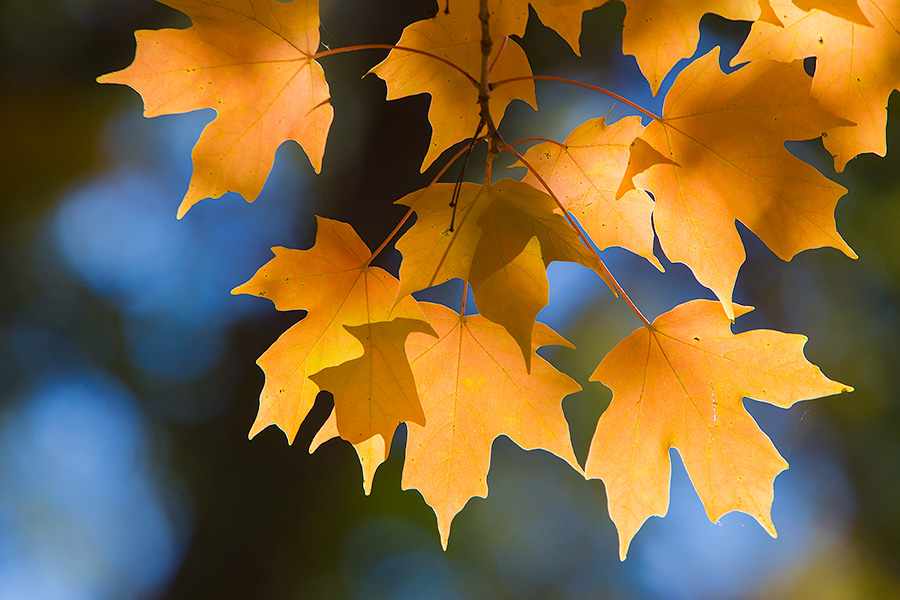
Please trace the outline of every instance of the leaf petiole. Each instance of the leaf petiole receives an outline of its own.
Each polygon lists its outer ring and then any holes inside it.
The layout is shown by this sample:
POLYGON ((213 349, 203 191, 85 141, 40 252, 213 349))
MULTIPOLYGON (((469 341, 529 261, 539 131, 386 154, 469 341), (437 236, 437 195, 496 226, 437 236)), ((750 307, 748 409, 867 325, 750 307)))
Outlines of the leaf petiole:
POLYGON ((429 52, 414 48, 387 44, 364 44, 331 49, 316 53, 310 56, 308 60, 314 60, 336 54, 362 50, 377 49, 398 50, 423 55, 443 63, 452 68, 467 78, 475 87, 479 87, 479 82, 471 75, 459 66, 445 58, 429 52))
POLYGON ((601 87, 570 79, 553 76, 543 76, 534 75, 530 76, 521 76, 497 81, 490 84, 490 88, 494 89, 499 86, 508 83, 525 80, 533 80, 554 81, 574 85, 599 92, 619 101, 624 103, 647 116, 657 121, 663 121, 663 118, 648 110, 636 103, 616 93, 601 87))

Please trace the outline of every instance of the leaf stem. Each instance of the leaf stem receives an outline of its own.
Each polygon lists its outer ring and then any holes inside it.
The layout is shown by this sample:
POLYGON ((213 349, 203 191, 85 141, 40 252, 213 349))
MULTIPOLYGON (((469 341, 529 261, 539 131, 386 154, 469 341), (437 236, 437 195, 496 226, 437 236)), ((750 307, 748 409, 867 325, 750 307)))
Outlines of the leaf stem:
POLYGON ((392 45, 388 44, 364 44, 325 50, 309 56, 309 60, 314 60, 336 54, 361 50, 376 49, 384 49, 405 51, 422 55, 441 62, 457 71, 468 79, 475 87, 479 87, 479 82, 473 76, 457 65, 445 58, 435 54, 422 50, 410 47, 392 45))
POLYGON ((636 103, 622 96, 604 88, 575 80, 553 76, 541 76, 534 75, 530 76, 520 76, 497 81, 492 83, 490 87, 493 89, 504 84, 524 80, 535 80, 554 81, 574 85, 602 93, 608 96, 624 103, 656 121, 663 121, 662 117, 659 116, 636 103))
POLYGON ((460 314, 463 319, 466 315, 466 307, 468 291, 469 283, 465 279, 463 282, 463 286, 461 304, 460 314))

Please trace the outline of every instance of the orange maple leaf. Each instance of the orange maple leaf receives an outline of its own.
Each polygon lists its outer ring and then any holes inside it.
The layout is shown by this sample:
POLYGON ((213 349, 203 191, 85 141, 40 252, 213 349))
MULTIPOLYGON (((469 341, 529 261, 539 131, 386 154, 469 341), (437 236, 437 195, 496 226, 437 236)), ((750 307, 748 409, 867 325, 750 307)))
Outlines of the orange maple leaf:
POLYGON ((295 140, 304 148, 316 172, 320 172, 327 134, 333 117, 329 91, 321 66, 311 58, 319 46, 318 0, 306 0, 283 3, 266 0, 158 0, 190 16, 194 26, 184 30, 136 31, 137 54, 129 68, 99 77, 98 82, 127 84, 143 96, 146 118, 213 107, 219 116, 205 128, 192 153, 194 170, 188 190, 178 210, 179 219, 199 200, 219 197, 229 191, 240 193, 249 203, 257 198, 273 165, 276 148, 285 140, 295 140))
POLYGON ((886 150, 887 101, 892 91, 900 86, 900 34, 897 29, 900 22, 900 0, 862 0, 862 9, 872 26, 866 26, 833 16, 823 11, 803 12, 787 2, 773 0, 772 5, 782 25, 760 22, 754 25, 748 38, 733 62, 764 59, 786 61, 813 56, 818 57, 810 93, 825 110, 854 122, 856 127, 831 126, 824 129, 824 145, 834 157, 836 171, 842 171, 849 160, 861 153, 872 152, 884 157, 886 150))
MULTIPOLYGON (((444 151, 456 143, 474 136, 480 122, 479 89, 482 61, 479 4, 477 0, 455 1, 449 15, 440 10, 435 18, 416 22, 405 28, 396 46, 418 50, 434 55, 430 56, 397 48, 392 50, 386 59, 370 70, 386 82, 388 100, 424 93, 431 93, 432 99, 429 110, 429 120, 433 129, 430 144, 422 165, 422 172, 444 151)), ((517 43, 502 36, 492 41, 490 82, 532 75, 525 53, 517 43)), ((523 80, 504 85, 491 92, 490 100, 493 122, 499 124, 508 105, 515 99, 522 100, 537 109, 533 81, 523 80)), ((494 23, 492 32, 524 27, 524 20, 519 26, 514 17, 518 12, 501 11, 501 21, 494 23)))
POLYGON ((398 425, 403 422, 425 424, 425 417, 404 348, 406 337, 416 331, 433 336, 434 332, 427 322, 418 319, 396 318, 387 322, 377 322, 345 327, 365 348, 362 356, 319 371, 309 376, 320 388, 333 393, 337 426, 342 438, 352 443, 360 443, 378 434, 388 447, 398 425))
MULTIPOLYGON (((382 327, 381 323, 399 318, 417 320, 425 325, 424 317, 412 297, 403 298, 395 304, 399 281, 381 268, 368 266, 372 254, 350 225, 317 216, 316 244, 308 251, 274 247, 275 256, 246 283, 234 289, 233 294, 243 293, 269 298, 279 310, 308 310, 307 316, 289 329, 259 358, 258 363, 266 374, 266 381, 260 397, 260 410, 250 431, 250 438, 272 423, 282 429, 291 443, 314 402, 320 388, 311 376, 326 368, 336 366, 363 356, 366 347, 354 334, 360 331, 356 327, 382 327)), ((365 405, 351 406, 341 403, 337 415, 343 438, 357 441, 371 436, 372 427, 384 427, 365 405)), ((410 418, 421 418, 421 411, 412 410, 410 418)))
POLYGON ((395 244, 403 256, 400 271, 400 297, 457 278, 471 282, 478 309, 484 317, 504 326, 517 341, 528 365, 532 351, 531 337, 536 315, 550 301, 546 267, 554 260, 577 262, 602 274, 597 259, 580 240, 576 232, 564 217, 554 212, 558 207, 549 195, 519 181, 504 179, 492 185, 462 184, 455 209, 449 205, 454 191, 454 184, 436 184, 408 195, 396 202, 411 207, 416 211, 417 221, 395 244))
MULTIPOLYGON (((643 191, 631 190, 617 199, 616 192, 626 170, 631 143, 643 130, 639 117, 627 117, 607 126, 604 118, 591 119, 575 129, 566 139, 565 144, 543 143, 533 146, 523 155, 527 162, 537 171, 567 209, 578 221, 599 249, 620 246, 646 258, 660 270, 662 266, 653 254, 654 234, 651 223, 653 200, 643 191)), ((545 189, 535 175, 530 172, 522 180, 539 190, 545 189)))
POLYGON ((623 53, 634 55, 642 72, 649 82, 653 95, 657 95, 665 77, 680 59, 689 57, 696 49, 700 37, 699 26, 700 18, 707 13, 714 13, 733 20, 755 20, 760 14, 759 0, 623 0, 626 6, 626 12, 623 29, 623 53))
POLYGON ((835 204, 847 190, 823 176, 818 170, 787 152, 784 141, 817 138, 823 130, 846 123, 822 109, 809 95, 810 80, 799 61, 788 64, 771 61, 753 63, 731 74, 723 75, 718 66, 718 48, 686 67, 676 80, 666 98, 664 120, 651 122, 634 144, 622 191, 631 180, 637 188, 649 190, 655 197, 653 220, 662 248, 670 260, 688 265, 699 282, 714 291, 730 319, 734 317, 732 294, 737 275, 746 255, 734 222, 736 218, 750 229, 779 257, 787 261, 802 250, 826 246, 837 248, 852 258, 857 257, 837 232, 834 219, 835 204))
MULTIPOLYGON (((577 383, 539 356, 534 355, 530 372, 526 370, 518 344, 504 329, 479 315, 464 316, 442 305, 421 303, 422 310, 438 334, 438 338, 412 333, 407 342, 407 350, 426 416, 425 426, 409 423, 406 456, 402 478, 403 489, 418 489, 436 513, 442 544, 446 550, 452 520, 473 496, 486 497, 488 492, 486 479, 490 468, 492 442, 500 435, 506 435, 525 450, 541 448, 553 453, 581 472, 572 448, 569 430, 561 406, 563 397, 582 389, 577 383)), ((534 333, 535 347, 550 345, 573 346, 546 325, 538 322, 534 333)))
MULTIPOLYGON (((631 540, 648 517, 667 513, 671 469, 668 449, 676 447, 712 522, 726 513, 736 509, 754 516, 773 537, 776 533, 770 517, 775 476, 789 466, 743 406, 742 399, 747 397, 786 408, 799 401, 853 390, 826 378, 817 367, 806 360, 802 351, 807 337, 762 329, 732 335, 730 323, 714 301, 695 300, 681 305, 628 336, 605 357, 590 378, 602 382, 613 391, 613 400, 598 422, 585 468, 587 478, 601 478, 606 486, 610 515, 619 532, 620 557, 624 560, 631 540)), ((735 305, 738 317, 753 309, 735 305)))

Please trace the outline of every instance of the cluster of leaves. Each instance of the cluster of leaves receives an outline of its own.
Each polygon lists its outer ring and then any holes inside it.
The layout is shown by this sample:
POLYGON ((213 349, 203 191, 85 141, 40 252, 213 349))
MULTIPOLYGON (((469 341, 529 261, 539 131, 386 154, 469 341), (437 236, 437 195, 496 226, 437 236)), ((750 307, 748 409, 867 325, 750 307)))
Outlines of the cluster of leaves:
POLYGON ((383 245, 371 252, 350 225, 318 216, 316 242, 309 250, 274 248, 275 257, 235 291, 271 299, 279 310, 309 311, 258 359, 266 378, 251 436, 274 423, 292 441, 321 389, 334 394, 334 409, 310 448, 338 436, 354 445, 361 460, 366 493, 400 423, 409 428, 401 486, 418 489, 434 509, 445 548, 452 520, 472 496, 486 497, 492 440, 504 434, 524 448, 550 450, 588 478, 603 479, 610 513, 619 531, 621 558, 644 520, 667 511, 670 473, 669 448, 677 448, 712 521, 732 510, 746 511, 774 535, 770 516, 774 478, 788 465, 742 405, 744 396, 780 406, 851 389, 828 379, 802 355, 806 337, 766 330, 732 334, 732 320, 752 309, 732 302, 733 288, 746 254, 734 222, 741 221, 784 261, 809 248, 833 247, 855 257, 835 228, 834 207, 846 190, 785 150, 785 141, 822 138, 839 171, 859 152, 885 153, 886 99, 900 79, 900 0, 627 0, 622 51, 635 56, 655 95, 675 63, 695 52, 700 16, 709 12, 754 24, 734 63, 751 62, 726 76, 716 50, 694 61, 675 78, 660 117, 604 89, 651 119, 645 128, 637 116, 608 123, 601 115, 579 126, 563 141, 542 140, 521 155, 497 130, 507 106, 516 99, 536 107, 534 81, 559 79, 533 75, 526 54, 511 36, 523 37, 530 4, 543 24, 555 30, 578 52, 582 14, 607 0, 443 0, 435 17, 408 25, 397 43, 320 50, 318 0, 159 0, 192 17, 188 30, 138 31, 134 64, 99 81, 130 85, 143 96, 146 117, 212 107, 219 115, 203 132, 193 152, 194 172, 178 216, 200 200, 233 191, 252 201, 259 195, 281 142, 296 140, 319 172, 334 111, 320 58, 343 52, 382 48, 390 53, 370 71, 386 82, 388 99, 429 93, 432 135, 422 170, 462 143, 432 184, 396 201, 410 209, 383 245), (542 346, 570 344, 535 317, 548 302, 547 266, 553 261, 577 262, 601 277, 643 324, 604 357, 590 378, 613 389, 613 401, 600 418, 584 468, 577 462, 560 402, 581 386, 534 352, 542 346), (655 238, 670 261, 684 263, 719 301, 690 300, 649 322, 602 262, 597 250, 620 245, 663 269, 653 252, 655 238), (471 286, 480 315, 457 311, 410 295, 458 277, 471 286), (437 183, 445 168, 483 142, 488 148, 484 182, 437 183), (415 212, 416 221, 395 243, 403 258, 398 277, 370 264, 415 212), (510 152, 528 172, 523 180, 491 179, 491 162, 501 152, 510 152), (816 57, 814 76, 807 75, 802 61, 816 57))

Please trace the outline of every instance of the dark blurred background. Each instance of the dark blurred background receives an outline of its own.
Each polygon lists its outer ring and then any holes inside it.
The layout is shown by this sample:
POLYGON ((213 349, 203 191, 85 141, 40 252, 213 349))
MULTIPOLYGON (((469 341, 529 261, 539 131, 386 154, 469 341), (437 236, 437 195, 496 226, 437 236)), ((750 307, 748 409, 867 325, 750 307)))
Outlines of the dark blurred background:
MULTIPOLYGON (((233 194, 198 204, 181 222, 174 215, 191 175, 190 150, 213 111, 145 120, 139 96, 129 88, 95 84, 96 76, 128 66, 134 55, 133 29, 189 26, 186 16, 149 0, 5 0, 0 3, 0 593, 0 599, 241 598, 900 598, 900 341, 900 167, 898 114, 891 114, 888 133, 889 157, 861 156, 837 177, 819 143, 791 143, 790 149, 851 189, 836 209, 839 229, 861 258, 854 262, 832 250, 810 251, 784 264, 742 227, 749 254, 734 299, 758 307, 734 329, 771 328, 808 335, 807 356, 830 377, 854 386, 855 393, 801 404, 787 411, 745 401, 792 467, 777 478, 774 517, 780 538, 773 541, 753 519, 736 512, 710 524, 676 454, 670 515, 649 521, 635 539, 627 562, 620 563, 601 481, 585 482, 561 461, 543 451, 525 452, 503 437, 495 442, 488 500, 474 499, 455 520, 448 552, 441 551, 433 513, 417 492, 399 490, 403 435, 398 435, 391 459, 378 472, 371 497, 363 495, 358 461, 350 445, 334 440, 309 456, 309 440, 331 408, 324 393, 292 447, 274 427, 247 441, 264 377, 254 361, 300 314, 277 313, 268 302, 228 294, 271 257, 270 246, 310 247, 317 214, 350 222, 374 248, 404 213, 393 201, 429 182, 436 169, 418 174, 428 139, 427 96, 385 103, 383 82, 365 72, 385 55, 378 50, 324 58, 336 113, 321 176, 315 176, 298 145, 284 144, 262 195, 252 206, 233 194)), ((586 388, 565 400, 576 451, 583 461, 596 420, 611 398, 607 389, 586 379, 603 355, 639 324, 590 273, 575 265, 551 266, 551 306, 540 316, 579 347, 544 353, 586 388)), ((581 59, 532 15, 524 42, 536 73, 562 75, 605 86, 659 111, 631 57, 621 56, 622 4, 612 2, 585 15, 581 59)), ((396 41, 406 23, 429 16, 433 1, 322 1, 322 42, 331 47, 396 41)), ((502 126, 512 139, 540 136, 561 140, 582 121, 613 111, 610 121, 630 113, 604 96, 553 83, 538 83, 539 115, 524 105, 512 105, 502 126)), ((605 251, 609 266, 648 315, 656 316, 689 298, 710 296, 683 267, 669 264, 665 275, 622 250, 605 251)), ((706 16, 700 52, 722 43, 726 64, 748 27, 706 16)), ((379 261, 396 270, 398 255, 388 251, 379 261)), ((458 296, 456 282, 443 287, 458 296)))

